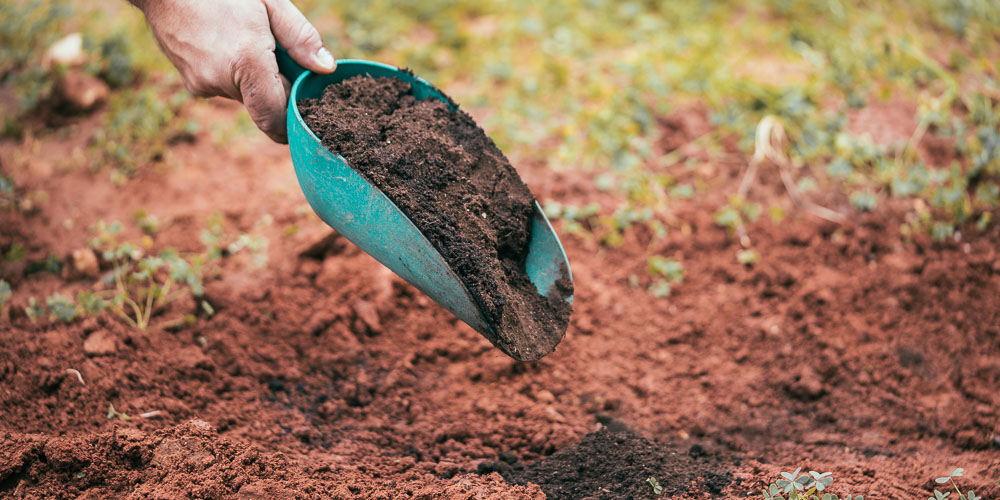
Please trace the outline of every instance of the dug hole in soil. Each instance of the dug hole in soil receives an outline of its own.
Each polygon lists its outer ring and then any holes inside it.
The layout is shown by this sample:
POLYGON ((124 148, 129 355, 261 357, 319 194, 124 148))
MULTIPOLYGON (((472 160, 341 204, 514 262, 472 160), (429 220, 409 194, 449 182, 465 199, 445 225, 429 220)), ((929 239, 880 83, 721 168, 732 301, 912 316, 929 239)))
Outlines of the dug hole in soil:
POLYGON ((387 195, 428 239, 465 284, 493 329, 488 339, 507 354, 522 361, 534 361, 551 352, 563 337, 571 311, 572 286, 566 269, 548 297, 540 294, 528 277, 525 267, 530 244, 536 200, 502 152, 466 112, 452 108, 455 104, 434 99, 416 100, 411 94, 411 85, 398 79, 358 76, 326 87, 320 99, 305 99, 298 103, 302 117, 327 148, 345 158, 347 163, 387 195))
MULTIPOLYGON (((313 217, 299 214, 303 203, 286 149, 263 141, 220 149, 206 133, 168 149, 167 158, 183 169, 145 169, 123 189, 114 188, 105 173, 50 168, 88 141, 87 133, 42 135, 27 167, 11 167, 19 144, 0 141, 0 163, 20 194, 44 189, 50 201, 31 210, 0 212, 0 253, 21 242, 28 262, 54 254, 65 262, 93 236, 88 228, 99 219, 129 221, 139 206, 162 220, 151 249, 202 250, 197 235, 212 212, 221 211, 227 225, 249 232, 265 214, 275 222, 262 232, 270 240, 270 265, 255 271, 233 257, 205 279, 205 296, 216 312, 209 317, 195 301, 177 301, 141 333, 107 314, 67 324, 28 320, 21 311, 29 298, 94 288, 96 277, 27 272, 22 261, 0 269, 15 290, 0 322, 0 496, 31 498, 184 497, 221 498, 652 498, 651 476, 664 488, 661 497, 744 498, 796 467, 834 472, 833 492, 877 498, 926 498, 936 485, 932 479, 964 466, 961 484, 985 498, 997 498, 1000 472, 1000 391, 1000 234, 996 226, 961 242, 904 241, 898 229, 906 210, 887 200, 875 214, 855 215, 844 226, 820 223, 790 205, 776 173, 763 171, 749 197, 760 204, 782 206, 790 216, 778 224, 763 218, 746 229, 761 260, 749 267, 736 261, 740 246, 711 217, 736 189, 747 160, 732 147, 722 159, 688 144, 711 126, 704 107, 681 108, 659 120, 665 136, 657 154, 678 150, 689 168, 669 171, 681 183, 704 183, 705 195, 671 202, 670 231, 662 240, 642 225, 629 228, 616 248, 554 222, 574 266, 576 311, 557 351, 535 363, 518 363, 313 217), (665 300, 650 295, 646 266, 649 255, 671 256, 684 264, 685 278, 665 300), (200 316, 190 327, 166 331, 158 323, 188 312, 200 316)), ((579 177, 526 161, 519 171, 540 199, 581 206, 595 201, 609 214, 621 201, 579 177)), ((204 123, 231 122, 239 109, 235 103, 198 103, 194 111, 204 123)), ((130 226, 122 236, 138 241, 142 233, 130 226)), ((876 124, 911 131, 915 124, 876 124)))

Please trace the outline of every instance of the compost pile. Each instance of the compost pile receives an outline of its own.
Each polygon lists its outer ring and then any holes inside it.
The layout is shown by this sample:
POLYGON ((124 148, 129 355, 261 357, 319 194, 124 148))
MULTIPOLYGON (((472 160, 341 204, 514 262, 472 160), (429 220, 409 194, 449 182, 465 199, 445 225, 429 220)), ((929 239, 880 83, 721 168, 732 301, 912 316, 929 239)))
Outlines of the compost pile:
POLYGON ((525 272, 536 200, 508 160, 472 118, 449 102, 434 99, 418 100, 411 95, 411 85, 398 79, 358 76, 327 87, 320 99, 304 99, 297 104, 305 121, 329 150, 344 157, 350 165, 394 201, 433 245, 465 285, 495 331, 486 337, 508 355, 523 361, 534 361, 551 352, 562 338, 572 309, 565 299, 572 295, 572 282, 562 278, 547 296, 541 295, 525 272))

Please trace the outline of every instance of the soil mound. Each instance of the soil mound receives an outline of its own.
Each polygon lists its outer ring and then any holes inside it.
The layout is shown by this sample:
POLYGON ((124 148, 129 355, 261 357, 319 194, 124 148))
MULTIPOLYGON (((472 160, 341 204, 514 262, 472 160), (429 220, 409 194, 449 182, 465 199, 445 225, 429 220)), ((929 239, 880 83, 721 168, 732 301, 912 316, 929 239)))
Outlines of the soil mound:
POLYGON ((511 487, 498 475, 478 477, 474 475, 459 476, 443 489, 428 488, 415 478, 401 478, 389 481, 354 481, 319 469, 306 473, 295 461, 278 454, 263 452, 252 444, 221 437, 208 422, 195 419, 154 432, 146 432, 123 425, 109 431, 83 436, 64 437, 39 434, 0 433, 0 496, 11 495, 16 498, 219 498, 264 499, 317 498, 334 499, 375 498, 444 498, 497 500, 511 498, 541 498, 537 487, 511 487))
POLYGON ((479 467, 484 472, 498 471, 510 482, 522 485, 532 483, 539 485, 549 499, 602 498, 646 498, 656 496, 650 477, 662 488, 661 494, 668 498, 686 494, 707 493, 717 498, 726 486, 732 482, 732 475, 698 444, 684 450, 662 445, 628 431, 612 431, 606 428, 584 437, 582 441, 526 468, 517 469, 503 461, 479 467))
POLYGON ((448 262, 469 290, 495 331, 490 341, 513 358, 533 362, 553 350, 565 332, 572 307, 564 299, 572 294, 572 283, 559 283, 549 297, 541 296, 525 272, 536 200, 503 154, 468 114, 436 99, 415 100, 408 83, 395 79, 359 76, 327 87, 320 99, 306 99, 299 102, 301 116, 329 150, 344 157, 349 164, 396 203, 448 262))
POLYGON ((53 498, 74 498, 84 493, 89 499, 128 493, 137 497, 172 498, 196 497, 205 498, 232 496, 287 496, 289 487, 297 486, 302 480, 283 458, 260 453, 254 447, 220 438, 208 423, 196 419, 181 425, 148 434, 125 426, 108 432, 84 437, 63 437, 10 433, 0 436, 0 491, 11 492, 16 497, 53 498))

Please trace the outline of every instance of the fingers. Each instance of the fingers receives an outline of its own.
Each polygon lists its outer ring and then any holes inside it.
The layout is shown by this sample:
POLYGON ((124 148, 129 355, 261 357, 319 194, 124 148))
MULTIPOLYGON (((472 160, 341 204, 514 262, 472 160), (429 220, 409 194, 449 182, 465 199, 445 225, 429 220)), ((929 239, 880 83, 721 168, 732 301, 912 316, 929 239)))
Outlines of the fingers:
POLYGON ((280 76, 273 52, 262 50, 244 55, 235 63, 233 72, 234 82, 240 93, 240 99, 248 110, 250 116, 257 126, 274 141, 280 143, 287 143, 286 119, 287 91, 287 81, 280 76))
POLYGON ((317 30, 310 24, 299 10, 288 0, 265 0, 271 29, 278 43, 285 47, 296 62, 306 68, 319 73, 331 73, 336 67, 336 62, 333 56, 323 45, 322 40, 317 30))

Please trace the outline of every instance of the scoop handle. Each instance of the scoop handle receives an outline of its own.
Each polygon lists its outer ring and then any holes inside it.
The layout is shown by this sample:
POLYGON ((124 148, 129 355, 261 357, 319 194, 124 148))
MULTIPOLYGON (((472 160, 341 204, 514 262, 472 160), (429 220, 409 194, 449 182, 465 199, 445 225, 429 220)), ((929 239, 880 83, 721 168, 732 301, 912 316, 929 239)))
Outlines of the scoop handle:
POLYGON ((274 51, 280 73, 287 78, 290 82, 294 83, 299 75, 307 70, 293 60, 286 49, 279 44, 276 43, 276 47, 274 51))

